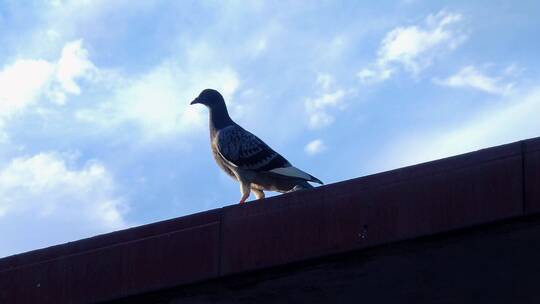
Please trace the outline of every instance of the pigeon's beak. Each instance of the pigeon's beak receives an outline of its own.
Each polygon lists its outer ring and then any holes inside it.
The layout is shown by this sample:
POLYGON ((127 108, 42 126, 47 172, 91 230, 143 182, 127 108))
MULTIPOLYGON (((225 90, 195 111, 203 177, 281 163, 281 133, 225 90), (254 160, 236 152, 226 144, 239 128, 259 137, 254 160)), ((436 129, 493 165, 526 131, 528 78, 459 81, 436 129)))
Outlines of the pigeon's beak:
POLYGON ((192 101, 191 101, 190 105, 201 103, 199 97, 196 98, 192 101))

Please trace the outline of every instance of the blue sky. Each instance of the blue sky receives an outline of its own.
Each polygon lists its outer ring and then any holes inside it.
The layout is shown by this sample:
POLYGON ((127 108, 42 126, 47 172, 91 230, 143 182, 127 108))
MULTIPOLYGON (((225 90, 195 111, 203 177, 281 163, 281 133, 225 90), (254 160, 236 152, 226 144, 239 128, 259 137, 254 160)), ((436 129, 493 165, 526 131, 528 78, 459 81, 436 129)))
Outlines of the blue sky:
POLYGON ((236 203, 240 196, 238 184, 219 171, 210 154, 206 109, 187 105, 203 88, 215 88, 223 92, 234 120, 256 134, 298 167, 329 183, 540 135, 540 38, 540 2, 536 1, 284 1, 30 1, 0 0, 0 245, 0 257, 107 232, 236 203))

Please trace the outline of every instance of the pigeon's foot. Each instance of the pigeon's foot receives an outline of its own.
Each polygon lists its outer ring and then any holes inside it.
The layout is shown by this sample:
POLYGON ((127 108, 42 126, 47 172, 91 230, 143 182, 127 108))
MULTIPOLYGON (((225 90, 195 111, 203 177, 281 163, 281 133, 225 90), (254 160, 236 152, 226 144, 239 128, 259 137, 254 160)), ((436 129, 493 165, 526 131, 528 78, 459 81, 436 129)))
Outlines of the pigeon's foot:
POLYGON ((249 184, 241 183, 240 182, 240 187, 242 195, 241 200, 240 198, 239 204, 243 204, 246 201, 250 194, 251 189, 249 188, 249 184))
POLYGON ((239 202, 239 204, 241 204, 245 203, 245 202, 249 196, 249 193, 247 193, 243 195, 239 202))
POLYGON ((295 192, 296 191, 306 189, 300 186, 297 185, 290 190, 285 193, 295 192))
POLYGON ((301 190, 310 189, 314 187, 307 182, 303 182, 303 183, 298 184, 294 186, 291 190, 287 191, 287 193, 296 191, 301 190))

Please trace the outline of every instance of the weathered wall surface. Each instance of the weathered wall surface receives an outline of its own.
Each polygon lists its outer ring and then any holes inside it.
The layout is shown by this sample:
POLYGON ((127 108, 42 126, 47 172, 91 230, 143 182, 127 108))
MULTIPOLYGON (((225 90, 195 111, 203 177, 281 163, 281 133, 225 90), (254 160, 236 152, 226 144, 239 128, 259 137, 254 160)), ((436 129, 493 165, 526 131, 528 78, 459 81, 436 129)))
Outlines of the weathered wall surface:
POLYGON ((111 304, 144 303, 308 303, 411 303, 417 304, 446 303, 474 304, 540 303, 539 281, 540 277, 540 216, 508 221, 405 241, 303 263, 299 263, 168 290, 111 302, 111 304))
POLYGON ((163 303, 218 300, 261 302, 286 296, 301 302, 334 299, 350 300, 373 299, 376 295, 389 301, 421 303, 421 294, 440 303, 455 303, 443 295, 463 291, 456 300, 475 299, 491 291, 495 298, 506 299, 512 296, 524 303, 530 299, 537 299, 527 284, 533 278, 540 278, 533 260, 540 252, 538 223, 534 218, 540 211, 540 139, 537 138, 320 187, 312 190, 292 193, 241 206, 231 206, 0 259, 0 303, 84 303, 126 299, 133 301, 152 295, 163 303), (459 237, 444 234, 456 230, 462 231, 459 237), (418 241, 417 237, 433 236, 428 240, 418 241), (237 280, 254 282, 238 286, 237 280))

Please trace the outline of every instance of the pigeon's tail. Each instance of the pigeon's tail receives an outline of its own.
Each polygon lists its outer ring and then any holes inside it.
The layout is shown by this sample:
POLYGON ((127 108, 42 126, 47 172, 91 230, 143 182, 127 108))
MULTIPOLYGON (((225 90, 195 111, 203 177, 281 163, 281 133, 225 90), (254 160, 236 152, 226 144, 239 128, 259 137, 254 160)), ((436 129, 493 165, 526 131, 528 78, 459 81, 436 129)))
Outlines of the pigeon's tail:
POLYGON ((322 181, 315 177, 311 175, 310 174, 311 179, 309 181, 317 183, 323 185, 324 183, 322 181))
POLYGON ((270 170, 270 172, 294 178, 299 178, 304 180, 321 184, 323 184, 323 182, 311 175, 293 166, 288 165, 290 166, 285 167, 277 168, 270 170))

